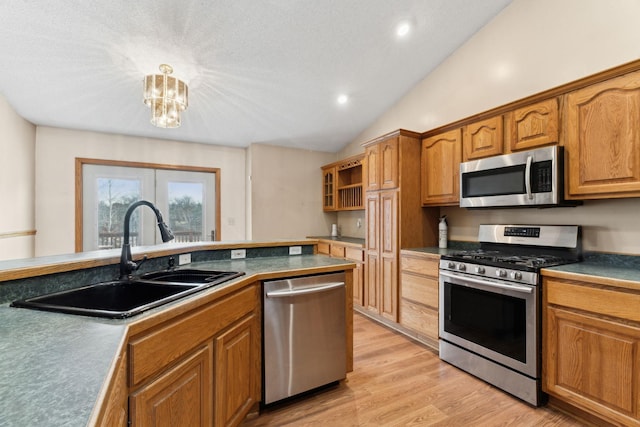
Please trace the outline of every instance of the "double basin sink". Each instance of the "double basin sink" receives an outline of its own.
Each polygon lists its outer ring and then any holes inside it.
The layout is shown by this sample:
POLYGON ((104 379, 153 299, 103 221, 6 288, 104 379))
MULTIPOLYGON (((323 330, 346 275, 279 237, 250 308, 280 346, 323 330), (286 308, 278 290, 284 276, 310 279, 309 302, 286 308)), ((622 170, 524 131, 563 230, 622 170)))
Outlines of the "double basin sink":
POLYGON ((115 280, 25 299, 13 302, 10 306, 107 318, 126 318, 220 284, 244 274, 244 272, 235 272, 192 269, 160 271, 145 274, 137 278, 115 280))

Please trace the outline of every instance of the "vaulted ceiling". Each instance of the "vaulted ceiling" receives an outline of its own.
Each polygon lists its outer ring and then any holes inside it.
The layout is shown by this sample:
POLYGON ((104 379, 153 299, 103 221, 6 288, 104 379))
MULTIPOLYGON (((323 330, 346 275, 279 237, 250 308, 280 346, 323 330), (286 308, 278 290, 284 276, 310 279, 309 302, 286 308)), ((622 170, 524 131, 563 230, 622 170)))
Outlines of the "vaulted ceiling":
POLYGON ((363 131, 512 0, 86 0, 41 1, 7 0, 0 8, 0 93, 24 119, 38 125, 241 147, 261 143, 336 152, 363 131), (150 125, 150 110, 142 103, 142 82, 144 75, 157 73, 161 63, 171 64, 175 76, 189 83, 189 108, 182 115, 182 127, 175 129, 161 129, 150 125), (398 36, 398 25, 408 23, 408 34, 398 36), (341 94, 348 98, 342 105, 336 101, 341 94))

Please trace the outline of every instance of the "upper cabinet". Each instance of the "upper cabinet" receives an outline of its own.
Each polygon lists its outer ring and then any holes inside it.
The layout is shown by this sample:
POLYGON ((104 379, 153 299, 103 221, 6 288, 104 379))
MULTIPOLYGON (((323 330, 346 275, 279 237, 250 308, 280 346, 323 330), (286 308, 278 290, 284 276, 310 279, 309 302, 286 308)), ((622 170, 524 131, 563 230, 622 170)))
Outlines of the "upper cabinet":
POLYGON ((565 110, 565 134, 563 140, 568 156, 568 178, 567 199, 588 199, 634 197, 640 197, 640 71, 636 71, 573 91, 566 95, 565 110))
POLYGON ((323 211, 364 210, 363 197, 364 155, 357 155, 322 167, 323 179, 323 211))
POLYGON ((471 160, 503 154, 503 117, 500 115, 487 119, 466 125, 463 132, 463 161, 471 160))
POLYGON ((330 166, 326 166, 322 168, 322 172, 323 210, 326 211, 332 211, 336 210, 336 168, 334 164, 330 166))
POLYGON ((547 100, 522 107, 509 112, 505 116, 505 151, 510 152, 520 151, 558 143, 558 126, 559 122, 558 109, 558 102, 557 98, 552 98, 547 100))
POLYGON ((365 150, 365 154, 367 169, 366 191, 374 191, 384 189, 392 189, 398 187, 398 146, 399 136, 394 136, 374 145, 367 146, 365 150))
POLYGON ((422 140, 421 165, 421 198, 423 206, 457 205, 459 201, 459 165, 461 161, 462 143, 462 133, 460 128, 443 133, 422 140))

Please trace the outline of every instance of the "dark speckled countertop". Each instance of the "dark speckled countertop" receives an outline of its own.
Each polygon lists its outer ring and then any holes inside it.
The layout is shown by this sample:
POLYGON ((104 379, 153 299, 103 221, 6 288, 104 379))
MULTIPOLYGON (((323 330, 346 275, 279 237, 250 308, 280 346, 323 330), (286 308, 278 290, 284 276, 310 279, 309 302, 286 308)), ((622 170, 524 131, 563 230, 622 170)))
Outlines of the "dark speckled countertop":
MULTIPOLYGON (((91 422, 96 404, 126 336, 128 324, 172 307, 185 299, 162 306, 126 320, 111 320, 9 307, 9 304, 0 304, 0 426, 84 426, 91 422)), ((354 265, 350 261, 319 255, 301 255, 231 260, 207 261, 188 265, 192 267, 231 271, 244 271, 247 275, 187 298, 196 298, 248 277, 268 272, 288 275, 313 273, 319 269, 344 265, 347 269, 354 265)))

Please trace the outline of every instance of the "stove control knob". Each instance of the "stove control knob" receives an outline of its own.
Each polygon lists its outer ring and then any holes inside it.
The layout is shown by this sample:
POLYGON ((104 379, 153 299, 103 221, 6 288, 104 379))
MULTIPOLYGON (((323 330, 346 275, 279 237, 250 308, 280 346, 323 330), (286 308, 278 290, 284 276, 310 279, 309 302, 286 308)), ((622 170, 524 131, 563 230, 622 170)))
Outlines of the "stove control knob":
POLYGON ((485 268, 481 266, 476 266, 475 269, 475 273, 480 274, 484 274, 485 272, 485 268))
POLYGON ((466 265, 462 263, 459 263, 457 267, 459 271, 465 271, 466 269, 466 265))
POLYGON ((520 280, 522 279, 522 273, 520 272, 511 272, 510 275, 511 279, 520 280))
POLYGON ((506 277, 507 274, 505 270, 500 269, 496 269, 496 276, 501 277, 506 277))
POLYGON ((455 263, 453 262, 448 262, 447 264, 447 268, 451 269, 455 269, 455 263))

